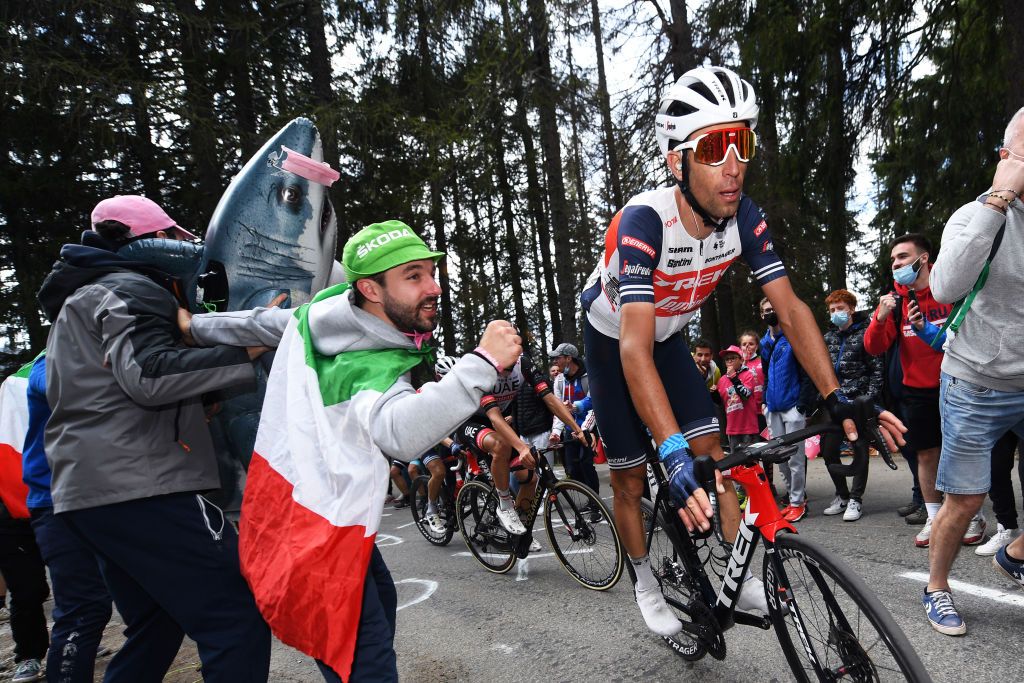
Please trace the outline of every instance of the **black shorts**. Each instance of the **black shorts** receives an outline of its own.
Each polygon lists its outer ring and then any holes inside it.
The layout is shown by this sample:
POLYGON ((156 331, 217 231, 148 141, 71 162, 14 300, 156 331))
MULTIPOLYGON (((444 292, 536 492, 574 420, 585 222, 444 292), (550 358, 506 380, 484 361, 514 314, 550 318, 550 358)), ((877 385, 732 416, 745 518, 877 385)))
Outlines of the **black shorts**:
POLYGON ((463 446, 469 448, 472 453, 477 457, 488 457, 489 453, 482 447, 482 441, 489 434, 494 432, 492 425, 472 419, 470 419, 458 427, 454 434, 454 440, 463 446))
POLYGON ((917 451, 941 447, 942 442, 939 395, 939 388, 925 389, 904 386, 901 406, 902 418, 908 430, 904 436, 908 444, 917 451))
MULTIPOLYGON (((597 421, 604 444, 610 469, 625 469, 645 465, 646 448, 651 442, 651 437, 635 409, 624 377, 618 341, 597 332, 587 320, 584 331, 590 392, 597 421)), ((700 374, 681 334, 676 334, 662 342, 655 342, 653 355, 656 368, 666 391, 672 411, 684 437, 688 440, 701 436, 719 434, 719 420, 704 379, 700 374)))

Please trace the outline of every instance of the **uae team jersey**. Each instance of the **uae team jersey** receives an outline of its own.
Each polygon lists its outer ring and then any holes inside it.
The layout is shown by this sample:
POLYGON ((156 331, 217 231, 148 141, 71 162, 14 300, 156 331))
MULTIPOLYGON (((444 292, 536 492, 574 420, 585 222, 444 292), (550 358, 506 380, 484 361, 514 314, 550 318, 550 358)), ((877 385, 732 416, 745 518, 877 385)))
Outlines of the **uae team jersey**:
POLYGON ((763 285, 786 275, 785 269, 775 252, 763 211, 745 194, 741 198, 736 216, 728 221, 723 231, 716 231, 704 240, 695 239, 685 231, 677 209, 675 186, 655 190, 635 196, 614 217, 606 233, 604 254, 584 288, 581 301, 589 322, 600 334, 619 339, 620 306, 632 302, 655 303, 656 324, 655 339, 662 342, 682 329, 711 294, 732 263, 742 256, 751 268, 758 284, 763 285))
POLYGON ((510 414, 512 404, 524 382, 528 382, 534 389, 538 396, 542 397, 552 392, 548 379, 538 371, 528 355, 523 353, 511 369, 499 375, 495 384, 490 391, 482 397, 479 409, 472 419, 486 423, 489 419, 486 412, 494 407, 498 407, 504 416, 510 414))

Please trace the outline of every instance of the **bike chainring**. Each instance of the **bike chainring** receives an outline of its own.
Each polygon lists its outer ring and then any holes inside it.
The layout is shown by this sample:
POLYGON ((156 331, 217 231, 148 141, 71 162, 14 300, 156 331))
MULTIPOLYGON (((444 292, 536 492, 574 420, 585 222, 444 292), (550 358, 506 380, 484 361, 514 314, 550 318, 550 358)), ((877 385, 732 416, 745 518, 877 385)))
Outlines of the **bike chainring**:
POLYGON ((698 629, 698 638, 700 643, 712 657, 718 660, 724 659, 726 655, 726 644, 723 632, 711 609, 701 600, 692 600, 687 606, 692 622, 698 629))

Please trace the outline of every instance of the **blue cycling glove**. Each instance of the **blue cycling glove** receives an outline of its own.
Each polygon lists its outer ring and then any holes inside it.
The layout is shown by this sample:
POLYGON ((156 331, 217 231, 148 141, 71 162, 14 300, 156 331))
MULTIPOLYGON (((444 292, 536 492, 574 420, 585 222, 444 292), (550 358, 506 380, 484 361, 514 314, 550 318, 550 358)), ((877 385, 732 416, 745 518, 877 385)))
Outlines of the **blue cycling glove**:
POLYGON ((681 433, 676 433, 664 441, 659 448, 659 458, 664 465, 670 482, 670 493, 677 502, 682 504, 700 488, 694 476, 693 469, 693 457, 689 450, 687 441, 681 433))
POLYGON ((457 442, 453 442, 450 448, 450 454, 453 456, 458 456, 463 447, 457 442))

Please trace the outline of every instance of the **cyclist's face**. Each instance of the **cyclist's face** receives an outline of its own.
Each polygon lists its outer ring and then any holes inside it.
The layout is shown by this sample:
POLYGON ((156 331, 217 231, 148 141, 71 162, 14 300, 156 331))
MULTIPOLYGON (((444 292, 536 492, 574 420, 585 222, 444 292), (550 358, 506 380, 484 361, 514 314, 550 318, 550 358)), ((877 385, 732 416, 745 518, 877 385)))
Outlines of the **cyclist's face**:
MULTIPOLYGON (((694 198, 713 216, 717 218, 731 217, 736 214, 743 186, 747 163, 738 161, 735 149, 729 149, 725 162, 718 166, 711 166, 694 162, 690 153, 670 152, 668 156, 670 168, 677 178, 681 177, 681 171, 676 167, 681 157, 687 165, 689 185, 694 198)), ((722 129, 735 128, 738 123, 727 123, 714 125, 699 129, 690 136, 689 141, 709 131, 722 129)))
POLYGON ((705 368, 709 367, 712 356, 712 352, 710 348, 701 347, 697 347, 694 352, 694 360, 700 365, 705 368))

